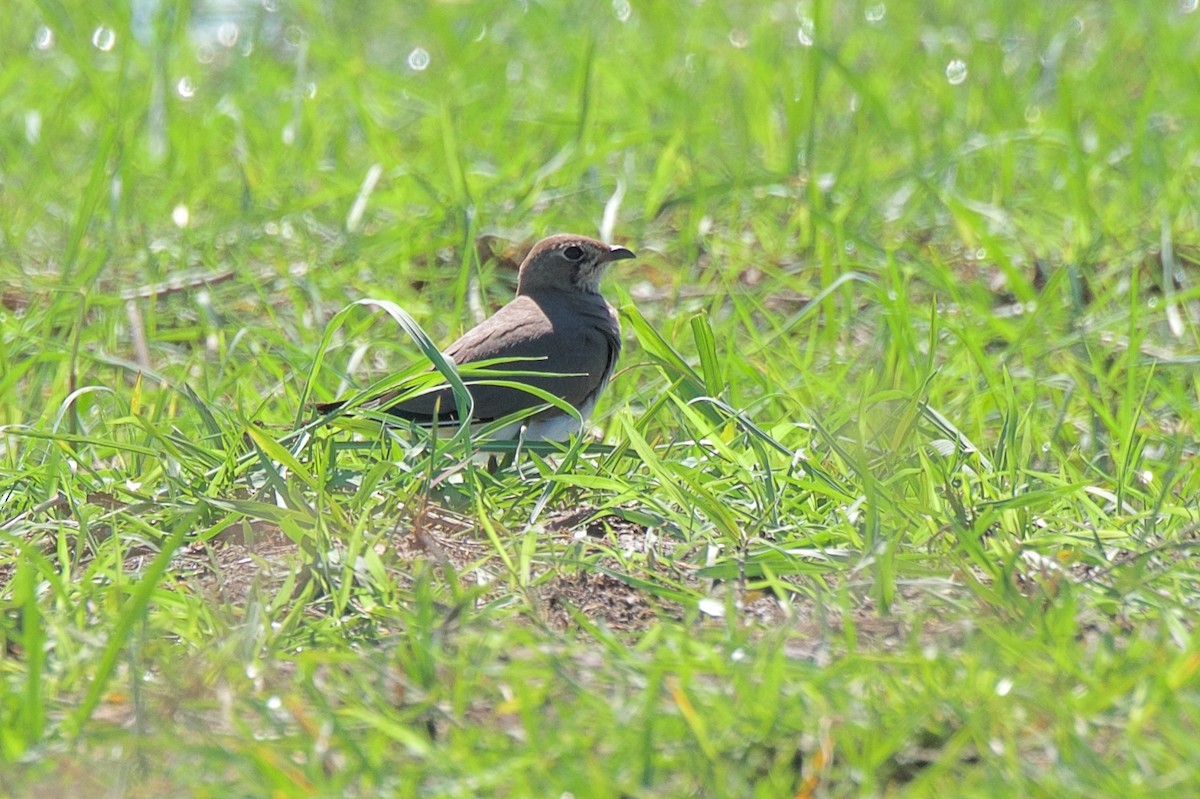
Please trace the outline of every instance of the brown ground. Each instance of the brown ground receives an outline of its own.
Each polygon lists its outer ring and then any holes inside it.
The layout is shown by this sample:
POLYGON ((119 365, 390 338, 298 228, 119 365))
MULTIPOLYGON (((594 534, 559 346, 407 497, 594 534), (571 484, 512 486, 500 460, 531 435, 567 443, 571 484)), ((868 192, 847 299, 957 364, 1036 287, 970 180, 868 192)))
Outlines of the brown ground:
MULTIPOLYGON (((200 591, 213 592, 222 602, 244 603, 254 589, 276 590, 291 572, 305 569, 308 559, 298 546, 271 523, 256 523, 248 534, 239 526, 222 533, 208 543, 196 542, 181 552, 173 569, 200 591)), ((546 624, 563 630, 576 625, 571 610, 590 621, 618 631, 643 630, 663 615, 679 617, 683 609, 601 571, 552 565, 535 566, 532 582, 536 589, 527 597, 546 624)), ((425 512, 419 520, 408 520, 389 536, 381 556, 399 582, 408 580, 414 564, 422 561, 434 566, 449 566, 466 584, 478 584, 482 569, 491 574, 497 588, 484 596, 489 599, 507 589, 503 563, 485 534, 467 519, 441 510, 425 512)), ((637 554, 644 552, 645 529, 620 519, 595 520, 590 509, 553 514, 544 522, 542 535, 553 539, 557 551, 579 541, 585 549, 601 545, 637 554)), ((599 564, 617 571, 621 568, 612 558, 601 558, 599 564)))
MULTIPOLYGON (((945 642, 967 633, 962 623, 936 619, 943 600, 963 599, 964 586, 950 579, 899 586, 893 613, 881 613, 870 596, 870 583, 848 576, 824 575, 820 591, 798 591, 783 601, 769 592, 743 590, 732 582, 724 583, 695 577, 691 553, 669 540, 655 539, 647 553, 648 532, 639 525, 611 516, 598 517, 592 508, 550 513, 538 534, 552 540, 539 550, 564 553, 574 544, 579 555, 535 561, 530 590, 523 595, 536 621, 560 630, 579 629, 582 620, 618 633, 646 630, 662 619, 683 620, 690 609, 645 585, 678 585, 699 595, 713 597, 719 614, 731 591, 740 620, 765 630, 788 625, 790 655, 821 660, 831 656, 829 643, 840 636, 845 622, 852 622, 858 643, 886 648, 904 645, 913 633, 945 642), (841 581, 854 599, 850 619, 842 619, 843 610, 812 599, 826 595, 841 581), (623 553, 623 564, 612 553, 623 553)), ((244 604, 256 588, 271 593, 293 572, 305 569, 309 558, 275 526, 259 522, 247 536, 239 526, 207 543, 193 544, 178 556, 174 571, 198 591, 214 593, 214 598, 232 605, 244 604)), ((514 592, 492 544, 470 519, 438 509, 406 521, 388 537, 379 554, 399 584, 409 582, 417 564, 451 568, 467 585, 490 579, 496 588, 483 594, 481 602, 514 592)), ((721 619, 700 613, 697 623, 725 624, 721 619)))

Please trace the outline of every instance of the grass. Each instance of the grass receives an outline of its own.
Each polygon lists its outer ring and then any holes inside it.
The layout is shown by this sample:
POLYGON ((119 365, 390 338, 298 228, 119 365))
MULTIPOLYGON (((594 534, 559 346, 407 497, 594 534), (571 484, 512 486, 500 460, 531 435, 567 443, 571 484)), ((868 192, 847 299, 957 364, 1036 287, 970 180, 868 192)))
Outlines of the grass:
POLYGON ((1199 790, 1197 571, 1198 212, 1200 15, 1191 3, 686 4, 262 3, 223 16, 215 5, 166 2, 144 11, 48 0, 15 5, 0 41, 0 705, 0 787, 6 795, 787 796, 1190 796, 1199 790), (537 235, 609 232, 638 252, 605 285, 623 317, 627 349, 595 420, 602 435, 552 455, 532 449, 495 474, 473 465, 468 440, 410 440, 360 422, 318 423, 310 405, 376 384, 421 380, 430 340, 443 344, 512 293, 511 263, 537 235))

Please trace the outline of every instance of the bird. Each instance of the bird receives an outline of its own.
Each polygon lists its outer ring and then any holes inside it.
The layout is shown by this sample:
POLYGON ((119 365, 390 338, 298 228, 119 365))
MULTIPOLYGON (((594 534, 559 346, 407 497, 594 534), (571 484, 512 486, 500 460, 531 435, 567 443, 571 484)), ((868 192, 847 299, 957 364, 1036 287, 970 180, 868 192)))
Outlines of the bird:
MULTIPOLYGON (((552 404, 493 433, 494 440, 511 440, 521 434, 526 441, 565 441, 582 431, 580 419, 586 423, 612 375, 621 351, 621 329, 616 309, 600 294, 600 281, 610 263, 637 257, 629 249, 575 234, 553 234, 534 244, 519 268, 515 298, 455 341, 443 353, 458 366, 495 359, 529 359, 495 364, 496 371, 539 373, 497 378, 524 383, 558 397, 578 411, 579 419, 552 404)), ((400 389, 371 399, 367 404, 408 423, 428 427, 461 422, 452 389, 446 387, 433 392, 396 402, 400 389)), ((473 399, 471 423, 486 423, 547 404, 541 397, 514 387, 486 385, 468 380, 466 385, 473 399)), ((340 401, 316 405, 321 413, 335 412, 346 403, 340 401)))

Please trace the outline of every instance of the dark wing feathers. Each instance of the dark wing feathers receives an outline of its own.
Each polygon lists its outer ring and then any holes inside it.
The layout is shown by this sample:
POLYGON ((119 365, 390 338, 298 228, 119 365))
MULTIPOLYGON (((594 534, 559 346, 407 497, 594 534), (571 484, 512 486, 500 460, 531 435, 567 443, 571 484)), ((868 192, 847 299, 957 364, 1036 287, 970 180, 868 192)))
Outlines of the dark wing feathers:
MULTIPOLYGON (((614 368, 621 347, 619 324, 614 310, 598 294, 548 293, 521 295, 453 343, 445 352, 457 365, 498 358, 538 358, 494 366, 497 371, 548 372, 566 376, 496 378, 531 384, 580 408, 603 388, 614 368)), ((474 421, 487 422, 541 404, 543 400, 527 392, 512 388, 467 382, 475 403, 474 421)), ((458 417, 452 392, 447 388, 387 408, 388 413, 416 423, 432 423, 436 412, 438 420, 455 421, 458 417)))

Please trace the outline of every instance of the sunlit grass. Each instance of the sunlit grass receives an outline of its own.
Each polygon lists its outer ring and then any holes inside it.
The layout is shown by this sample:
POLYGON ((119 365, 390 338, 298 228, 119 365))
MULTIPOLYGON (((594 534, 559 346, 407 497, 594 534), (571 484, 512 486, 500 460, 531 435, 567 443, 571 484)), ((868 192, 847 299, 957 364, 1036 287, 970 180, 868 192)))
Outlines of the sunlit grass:
POLYGON ((18 3, 0 38, 0 427, 0 792, 16 796, 60 793, 525 796, 1189 795, 1196 792, 1197 396, 1197 26, 1193 5, 814 3, 365 4, 263 3, 234 13, 176 2, 115 11, 96 3, 18 3), (609 232, 637 252, 604 286, 622 314, 627 345, 590 439, 554 452, 534 446, 494 473, 471 460, 466 436, 430 442, 348 419, 324 425, 312 405, 374 385, 418 385, 433 351, 513 293, 512 263, 540 234, 609 232))

